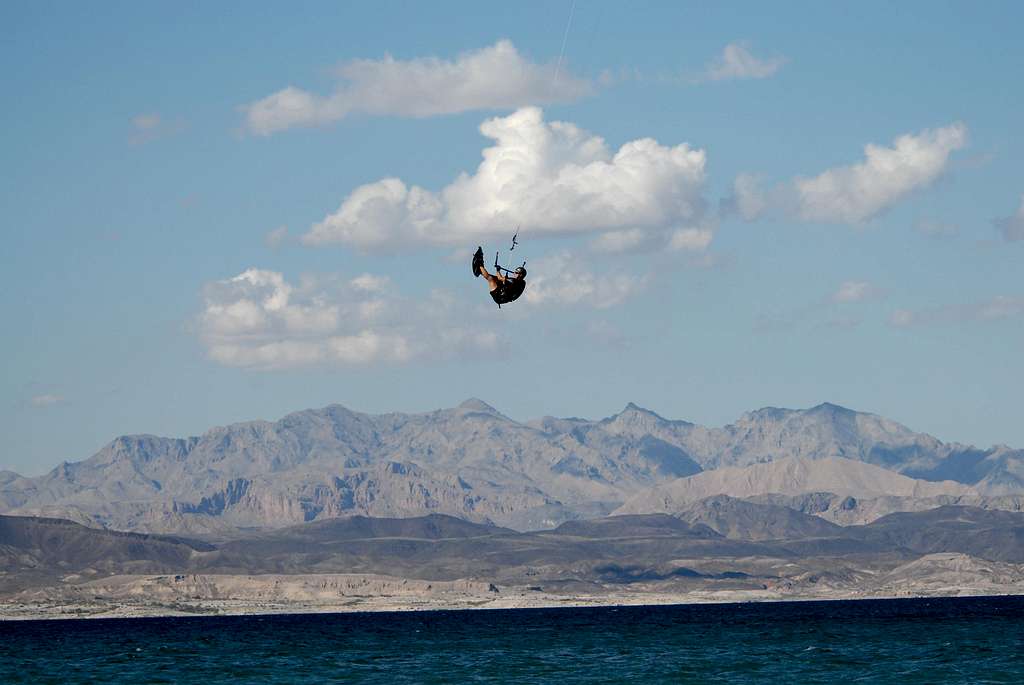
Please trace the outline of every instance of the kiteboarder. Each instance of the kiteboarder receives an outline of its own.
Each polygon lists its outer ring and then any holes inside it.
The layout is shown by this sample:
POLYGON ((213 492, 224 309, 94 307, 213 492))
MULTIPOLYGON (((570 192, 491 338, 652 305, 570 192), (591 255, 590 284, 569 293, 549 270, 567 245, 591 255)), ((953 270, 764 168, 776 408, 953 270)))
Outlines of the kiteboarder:
POLYGON ((485 268, 482 247, 478 247, 477 252, 473 255, 472 270, 475 277, 484 276, 488 284, 491 297, 500 306, 515 300, 524 292, 526 285, 526 274, 525 263, 513 271, 498 265, 496 255, 495 264, 495 273, 491 274, 485 268))

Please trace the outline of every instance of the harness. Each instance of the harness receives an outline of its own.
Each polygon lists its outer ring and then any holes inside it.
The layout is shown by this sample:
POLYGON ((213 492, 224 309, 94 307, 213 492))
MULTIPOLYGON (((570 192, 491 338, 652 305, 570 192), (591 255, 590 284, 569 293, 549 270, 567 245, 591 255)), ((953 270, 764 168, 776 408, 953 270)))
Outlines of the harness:
POLYGON ((489 292, 492 298, 500 308, 502 304, 514 301, 525 291, 525 280, 510 280, 503 283, 499 283, 497 288, 489 292))
MULTIPOLYGON (((499 283, 498 287, 490 293, 500 310, 502 304, 513 301, 519 297, 525 289, 525 281, 511 281, 523 284, 517 290, 513 296, 509 297, 509 287, 510 281, 506 280, 499 283)), ((516 269, 507 269, 499 264, 500 250, 495 255, 494 267, 495 271, 500 274, 503 272, 506 277, 511 276, 516 274, 518 268, 525 270, 526 261, 524 260, 521 266, 516 269)), ((518 244, 518 225, 514 234, 509 252, 512 253, 518 244)))

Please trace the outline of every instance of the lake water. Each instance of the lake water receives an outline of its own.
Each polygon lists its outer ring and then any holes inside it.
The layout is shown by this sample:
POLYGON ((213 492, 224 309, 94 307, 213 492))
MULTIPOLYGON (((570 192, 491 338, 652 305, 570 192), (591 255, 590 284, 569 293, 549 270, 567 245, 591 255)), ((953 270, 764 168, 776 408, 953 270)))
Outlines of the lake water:
POLYGON ((241 682, 284 683, 360 682, 385 684, 470 682, 555 683, 599 682, 986 683, 1024 683, 1024 597, 778 603, 647 607, 309 615, 0 622, 0 682, 202 683, 241 682))

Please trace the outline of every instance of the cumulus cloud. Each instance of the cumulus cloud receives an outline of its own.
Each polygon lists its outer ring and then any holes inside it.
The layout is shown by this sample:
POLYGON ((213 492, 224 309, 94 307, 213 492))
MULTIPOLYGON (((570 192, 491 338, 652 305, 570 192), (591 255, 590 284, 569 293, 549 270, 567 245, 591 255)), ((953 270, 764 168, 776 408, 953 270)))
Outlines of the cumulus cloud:
POLYGON ((999 229, 1006 241, 1017 241, 1024 240, 1024 195, 1022 195, 1020 205, 1015 213, 1011 216, 998 219, 995 222, 996 227, 999 229))
POLYGON ((789 61, 783 57, 776 57, 765 59, 755 57, 744 43, 731 43, 726 45, 721 54, 707 66, 699 81, 714 81, 748 79, 761 79, 768 78, 774 75, 789 61))
POLYGON ((964 147, 967 141, 967 127, 960 122, 943 128, 923 131, 916 135, 906 134, 897 138, 890 148, 871 144, 865 147, 865 160, 854 165, 830 169, 813 178, 797 178, 793 184, 796 192, 797 214, 804 220, 825 222, 858 224, 869 220, 890 208, 913 191, 929 186, 947 170, 951 153, 964 147))
POLYGON ((830 299, 832 303, 848 303, 861 302, 878 298, 884 295, 884 291, 870 283, 866 281, 859 281, 849 280, 842 283, 830 299))
POLYGON ((475 353, 497 350, 500 340, 490 332, 477 333, 456 323, 458 310, 452 298, 437 290, 414 302, 391 292, 389 279, 365 273, 349 281, 305 279, 297 285, 288 282, 281 273, 251 268, 235 277, 207 284, 204 289, 204 307, 196 322, 200 338, 210 358, 223 365, 258 368, 282 368, 306 366, 364 366, 378 364, 398 364, 461 353, 475 353))
POLYGON ((1024 296, 1008 296, 1000 295, 984 301, 966 304, 945 306, 918 310, 898 309, 889 316, 889 324, 898 327, 905 327, 934 324, 945 324, 975 322, 989 322, 1012 318, 1024 315, 1024 296))
POLYGON ((554 64, 535 64, 522 56, 510 40, 501 40, 491 46, 461 54, 452 61, 433 57, 397 60, 390 56, 377 60, 352 60, 338 68, 340 83, 333 94, 323 96, 290 86, 243 107, 247 130, 258 135, 267 135, 297 126, 316 126, 338 121, 353 113, 421 117, 485 109, 512 109, 525 105, 573 101, 591 92, 591 85, 554 64))
POLYGON ((617 305, 641 292, 647 284, 647 278, 620 272, 596 274, 567 252, 561 252, 535 261, 530 267, 526 290, 522 298, 531 306, 548 306, 584 305, 600 309, 608 308, 617 305))
MULTIPOLYGON (((483 160, 473 174, 463 173, 437 193, 389 177, 360 187, 348 194, 338 209, 313 226, 302 238, 307 245, 343 244, 366 250, 393 250, 403 246, 468 244, 503 235, 520 223, 528 236, 598 234, 597 248, 606 251, 632 249, 654 238, 666 245, 676 231, 692 229, 702 221, 705 205, 701 194, 706 174, 706 152, 683 144, 669 148, 648 137, 628 142, 613 152, 603 139, 566 122, 546 122, 540 109, 527 106, 510 115, 486 120, 479 128, 495 144, 483 150, 483 160)), ((679 247, 706 246, 710 233, 683 233, 677 241, 679 247)))

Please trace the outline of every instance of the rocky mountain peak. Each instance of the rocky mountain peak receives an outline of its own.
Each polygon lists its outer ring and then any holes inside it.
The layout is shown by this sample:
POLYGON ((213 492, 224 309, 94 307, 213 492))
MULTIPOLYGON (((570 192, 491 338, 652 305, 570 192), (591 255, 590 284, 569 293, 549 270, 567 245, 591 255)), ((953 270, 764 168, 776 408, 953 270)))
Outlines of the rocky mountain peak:
MULTIPOLYGON (((686 476, 698 479, 678 488, 684 502, 703 495, 802 495, 809 492, 908 497, 1010 495, 1024 493, 1024 451, 957 449, 882 417, 826 403, 807 409, 763 408, 719 429, 664 418, 630 401, 619 413, 600 420, 545 418, 522 425, 476 397, 454 407, 420 414, 361 414, 336 405, 292 413, 277 422, 256 421, 215 428, 197 438, 176 439, 141 435, 119 437, 87 461, 62 465, 34 480, 0 472, 0 512, 55 506, 85 512, 105 525, 166 531, 215 526, 272 527, 299 521, 356 513, 371 515, 418 515, 437 511, 514 527, 547 526, 578 517, 604 514, 647 489, 669 485, 686 476), (978 489, 970 492, 937 482, 949 480, 978 489), (910 478, 925 479, 911 488, 910 478), (243 490, 232 483, 252 483, 243 490)), ((648 502, 661 502, 658 490, 648 502)))
POLYGON ((665 419, 653 412, 630 402, 622 411, 599 422, 599 424, 604 430, 613 434, 620 434, 624 433, 633 434, 639 431, 652 431, 656 426, 666 423, 665 419))
POLYGON ((824 402, 807 410, 807 413, 852 414, 854 411, 838 405, 828 402, 824 402))
POLYGON ((779 426, 793 422, 797 422, 804 425, 813 424, 824 426, 832 424, 841 424, 845 425, 857 421, 859 417, 873 418, 873 415, 865 414, 828 402, 824 402, 808 409, 791 409, 775 407, 767 407, 744 413, 734 425, 741 426, 759 425, 757 426, 775 425, 779 426))
POLYGON ((787 418, 795 412, 794 410, 776 407, 763 407, 759 409, 746 412, 736 421, 736 424, 764 422, 769 421, 781 421, 787 418))
POLYGON ((650 410, 639 406, 630 401, 620 412, 604 420, 607 423, 632 423, 645 422, 643 423, 666 421, 662 417, 650 410))
POLYGON ((457 409, 473 412, 481 412, 496 415, 500 415, 500 412, 490 405, 478 398, 469 398, 458 405, 457 409))

